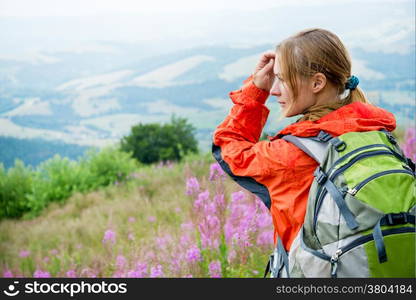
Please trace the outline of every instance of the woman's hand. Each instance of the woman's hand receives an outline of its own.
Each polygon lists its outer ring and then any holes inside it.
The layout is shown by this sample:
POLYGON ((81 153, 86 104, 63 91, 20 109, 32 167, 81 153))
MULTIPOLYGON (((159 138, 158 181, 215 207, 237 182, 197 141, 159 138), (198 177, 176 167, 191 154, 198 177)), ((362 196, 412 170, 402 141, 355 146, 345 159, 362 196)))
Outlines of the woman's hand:
POLYGON ((271 51, 263 53, 257 65, 253 74, 253 83, 259 88, 268 91, 270 91, 274 80, 274 76, 273 69, 275 58, 275 52, 271 51))

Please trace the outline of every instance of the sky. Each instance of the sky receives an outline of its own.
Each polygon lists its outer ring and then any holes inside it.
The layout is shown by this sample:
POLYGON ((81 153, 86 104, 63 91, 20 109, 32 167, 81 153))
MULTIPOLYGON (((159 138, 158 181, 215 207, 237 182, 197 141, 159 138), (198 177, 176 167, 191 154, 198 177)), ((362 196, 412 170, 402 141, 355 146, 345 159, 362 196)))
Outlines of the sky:
POLYGON ((415 0, 409 0, 279 0, 212 0, 206 1, 178 0, 174 1, 154 0, 150 1, 124 0, 0 0, 0 57, 42 56, 47 52, 65 51, 70 52, 106 52, 114 50, 107 42, 150 45, 154 48, 165 48, 170 51, 186 48, 217 45, 236 47, 250 47, 262 44, 274 45, 283 38, 305 28, 316 27, 326 28, 338 34, 349 47, 359 47, 374 51, 405 53, 414 48, 415 0))
POLYGON ((227 10, 252 11, 259 11, 272 8, 294 6, 325 6, 329 3, 336 3, 358 6, 364 2, 371 4, 409 2, 405 0, 396 0, 392 1, 382 0, 308 0, 304 1, 288 0, 230 0, 226 1, 220 0, 177 0, 173 1, 169 0, 95 0, 73 0, 69 1, 61 0, 0 0, 0 16, 77 16, 96 15, 124 13, 130 14, 139 13, 168 13, 191 12, 204 12, 209 13, 227 10))

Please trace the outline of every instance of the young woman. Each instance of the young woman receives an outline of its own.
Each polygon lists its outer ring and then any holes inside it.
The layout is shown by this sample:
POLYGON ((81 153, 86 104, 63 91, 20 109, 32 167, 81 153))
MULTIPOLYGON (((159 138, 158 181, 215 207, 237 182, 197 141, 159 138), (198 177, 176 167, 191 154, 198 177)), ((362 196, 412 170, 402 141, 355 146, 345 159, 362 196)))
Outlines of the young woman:
POLYGON ((351 131, 394 130, 396 123, 393 114, 369 103, 358 86, 358 78, 351 74, 351 59, 344 45, 336 35, 324 29, 308 29, 289 37, 278 45, 275 52, 267 52, 262 55, 253 73, 241 89, 230 93, 230 97, 234 105, 226 118, 216 129, 213 139, 213 154, 225 171, 242 186, 257 195, 271 211, 275 230, 275 244, 279 236, 285 249, 289 250, 293 241, 304 221, 308 196, 317 162, 291 143, 280 138, 288 134, 300 137, 317 136, 322 129, 335 137, 351 131), (269 109, 264 105, 270 95, 275 96, 280 105, 284 117, 303 115, 296 122, 288 126, 267 141, 258 141, 268 117, 269 109))

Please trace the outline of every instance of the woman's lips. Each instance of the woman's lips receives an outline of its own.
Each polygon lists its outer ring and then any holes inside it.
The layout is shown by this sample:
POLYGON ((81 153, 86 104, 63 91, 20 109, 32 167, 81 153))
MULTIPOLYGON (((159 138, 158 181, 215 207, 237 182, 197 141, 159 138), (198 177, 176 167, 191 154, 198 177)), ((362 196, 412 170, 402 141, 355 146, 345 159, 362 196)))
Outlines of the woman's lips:
POLYGON ((287 104, 284 102, 279 101, 277 102, 281 105, 287 104))

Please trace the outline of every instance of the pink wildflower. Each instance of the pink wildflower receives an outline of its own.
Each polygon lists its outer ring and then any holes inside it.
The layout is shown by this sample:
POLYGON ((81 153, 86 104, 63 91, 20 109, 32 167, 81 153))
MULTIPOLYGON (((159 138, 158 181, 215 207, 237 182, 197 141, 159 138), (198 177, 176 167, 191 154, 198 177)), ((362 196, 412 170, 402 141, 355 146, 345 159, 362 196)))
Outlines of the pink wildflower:
POLYGON ((239 191, 237 192, 233 192, 231 195, 232 200, 233 204, 236 204, 242 201, 245 197, 245 195, 243 191, 239 191))
POLYGON ((186 186, 186 194, 189 195, 193 195, 198 193, 200 189, 199 183, 196 177, 191 177, 187 179, 186 186))
POLYGON ((411 127, 410 127, 406 129, 404 145, 402 145, 404 154, 408 157, 414 162, 416 161, 416 129, 411 127))
POLYGON ((56 255, 60 252, 56 249, 53 249, 50 251, 51 255, 56 255))
POLYGON ((219 246, 220 226, 220 222, 217 216, 213 215, 207 215, 205 218, 198 226, 201 235, 201 239, 202 247, 205 248, 216 248, 219 246))
POLYGON ((136 274, 138 278, 141 278, 147 276, 147 265, 146 263, 142 263, 138 262, 136 265, 136 272, 137 272, 136 274))
POLYGON ((104 236, 102 242, 105 243, 109 243, 114 244, 116 241, 116 233, 113 231, 109 229, 110 230, 105 231, 104 236))
POLYGON ((138 271, 130 270, 127 274, 127 276, 125 277, 130 278, 140 278, 139 273, 138 271))
POLYGON ((26 250, 22 250, 21 252, 20 250, 19 257, 24 258, 29 256, 30 255, 30 251, 26 250))
POLYGON ((209 274, 211 278, 220 278, 222 275, 221 269, 221 265, 220 261, 217 260, 210 263, 208 269, 209 267, 209 274))
POLYGON ((116 265, 117 269, 119 269, 120 270, 125 268, 127 264, 127 262, 126 258, 122 255, 118 255, 116 258, 116 265))
POLYGON ((256 244, 259 246, 268 246, 273 244, 273 232, 272 230, 268 230, 261 233, 257 236, 256 244))
POLYGON ((135 240, 134 234, 133 233, 129 233, 128 236, 128 240, 133 241, 135 240))
POLYGON ((197 262, 202 260, 200 249, 195 245, 193 245, 187 250, 186 254, 186 258, 188 262, 192 263, 197 262))
POLYGON ((163 274, 164 276, 163 270, 161 265, 157 265, 156 267, 152 267, 151 270, 150 277, 152 278, 163 277, 163 274))
POLYGON ((188 222, 186 223, 182 223, 181 225, 181 229, 185 231, 189 231, 193 230, 194 226, 192 222, 188 222))
POLYGON ((199 193, 197 198, 194 202, 194 207, 196 210, 200 210, 203 206, 205 202, 209 199, 209 192, 207 189, 206 191, 199 193))
POLYGON ((219 209, 223 209, 225 206, 224 194, 218 194, 214 196, 214 202, 217 208, 218 207, 219 209))
POLYGON ((13 278, 14 276, 11 270, 5 270, 3 273, 3 277, 6 278, 13 278))
POLYGON ((183 233, 180 238, 180 244, 183 245, 187 245, 190 241, 191 239, 188 233, 183 233))
POLYGON ((75 270, 71 270, 73 269, 69 270, 66 272, 66 277, 69 278, 76 278, 76 274, 75 270))
POLYGON ((51 277, 49 272, 40 270, 36 270, 33 275, 34 278, 49 278, 51 277))
POLYGON ((225 174, 225 173, 221 167, 218 163, 212 163, 210 167, 210 173, 209 180, 212 181, 213 181, 226 175, 225 174))

